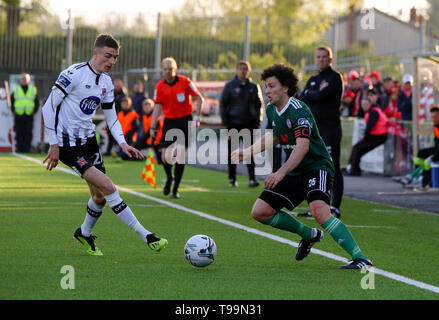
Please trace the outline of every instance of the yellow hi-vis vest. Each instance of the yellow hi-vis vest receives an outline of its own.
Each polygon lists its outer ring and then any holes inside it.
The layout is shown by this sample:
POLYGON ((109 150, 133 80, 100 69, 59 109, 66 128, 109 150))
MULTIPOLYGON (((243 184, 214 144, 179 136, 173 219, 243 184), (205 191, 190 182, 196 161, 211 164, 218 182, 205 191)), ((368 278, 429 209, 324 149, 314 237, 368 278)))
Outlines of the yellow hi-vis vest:
POLYGON ((37 89, 33 86, 29 86, 25 94, 21 86, 18 86, 14 91, 14 105, 15 113, 18 115, 22 115, 24 114, 28 115, 32 115, 33 112, 35 107, 35 98, 37 94, 37 89))

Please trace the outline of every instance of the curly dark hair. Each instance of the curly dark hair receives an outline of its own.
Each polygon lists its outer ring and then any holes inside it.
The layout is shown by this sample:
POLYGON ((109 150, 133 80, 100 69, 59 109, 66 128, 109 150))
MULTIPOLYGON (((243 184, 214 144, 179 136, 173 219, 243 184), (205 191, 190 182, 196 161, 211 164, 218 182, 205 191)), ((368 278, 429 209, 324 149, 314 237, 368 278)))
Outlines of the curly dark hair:
POLYGON ((281 64, 275 64, 265 69, 264 69, 261 75, 261 80, 265 81, 268 77, 276 77, 282 85, 289 88, 288 93, 289 96, 296 96, 298 91, 298 78, 294 73, 294 69, 288 66, 281 64))

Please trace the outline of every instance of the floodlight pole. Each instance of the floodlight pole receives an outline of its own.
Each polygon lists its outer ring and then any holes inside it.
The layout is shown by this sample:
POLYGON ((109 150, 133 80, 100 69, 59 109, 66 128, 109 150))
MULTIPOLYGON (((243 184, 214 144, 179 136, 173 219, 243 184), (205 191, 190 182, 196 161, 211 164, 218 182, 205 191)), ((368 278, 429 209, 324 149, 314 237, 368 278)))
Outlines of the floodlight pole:
POLYGON ((243 58, 243 60, 248 61, 249 61, 250 47, 250 25, 249 16, 246 16, 245 19, 244 39, 243 58))
POLYGON ((68 18, 66 28, 66 49, 65 64, 67 64, 63 67, 66 68, 72 65, 72 56, 73 36, 73 29, 72 22, 71 9, 68 9, 68 18))
POLYGON ((161 42, 162 38, 161 25, 161 15, 162 14, 158 13, 157 18, 157 30, 155 42, 155 50, 154 63, 154 67, 157 71, 158 70, 160 69, 161 53, 161 42))

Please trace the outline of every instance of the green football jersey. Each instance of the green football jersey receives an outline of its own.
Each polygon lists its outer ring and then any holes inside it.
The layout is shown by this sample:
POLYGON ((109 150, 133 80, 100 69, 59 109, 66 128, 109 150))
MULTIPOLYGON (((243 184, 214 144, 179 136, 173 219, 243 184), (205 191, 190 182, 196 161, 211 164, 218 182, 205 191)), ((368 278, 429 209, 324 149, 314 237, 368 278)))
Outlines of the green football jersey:
POLYGON ((277 110, 276 106, 272 104, 268 104, 266 108, 268 123, 267 129, 272 129, 274 134, 278 139, 282 147, 285 151, 288 158, 295 147, 297 137, 308 137, 310 141, 309 150, 301 162, 289 175, 297 175, 305 173, 311 170, 324 170, 334 177, 334 166, 330 155, 326 148, 325 144, 319 133, 315 120, 308 106, 303 102, 291 96, 287 105, 280 111, 277 110))

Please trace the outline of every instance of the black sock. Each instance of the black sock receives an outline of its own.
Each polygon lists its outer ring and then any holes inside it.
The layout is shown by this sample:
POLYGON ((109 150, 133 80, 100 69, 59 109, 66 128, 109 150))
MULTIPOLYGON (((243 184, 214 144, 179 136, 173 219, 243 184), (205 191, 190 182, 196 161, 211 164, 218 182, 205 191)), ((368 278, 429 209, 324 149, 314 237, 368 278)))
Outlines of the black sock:
POLYGON ((174 172, 175 178, 173 189, 173 193, 176 193, 178 190, 178 188, 182 178, 185 165, 176 163, 174 172))
POLYGON ((163 163, 163 166, 167 177, 167 181, 171 181, 172 179, 172 165, 165 163, 163 163))

